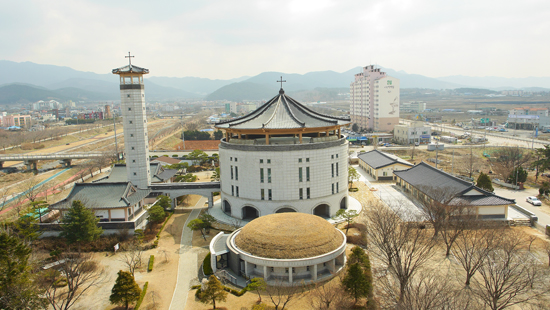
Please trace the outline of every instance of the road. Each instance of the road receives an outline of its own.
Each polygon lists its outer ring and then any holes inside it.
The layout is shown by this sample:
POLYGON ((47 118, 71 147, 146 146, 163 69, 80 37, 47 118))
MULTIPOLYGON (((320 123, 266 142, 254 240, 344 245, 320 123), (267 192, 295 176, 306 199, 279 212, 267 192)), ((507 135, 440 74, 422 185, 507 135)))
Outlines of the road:
POLYGON ((538 219, 538 223, 543 226, 550 225, 550 215, 542 210, 550 211, 550 207, 546 206, 534 206, 527 202, 526 201, 526 197, 531 196, 538 196, 538 189, 534 188, 530 188, 522 190, 515 190, 504 188, 499 187, 495 187, 494 193, 497 195, 516 200, 516 204, 520 206, 537 215, 538 219))

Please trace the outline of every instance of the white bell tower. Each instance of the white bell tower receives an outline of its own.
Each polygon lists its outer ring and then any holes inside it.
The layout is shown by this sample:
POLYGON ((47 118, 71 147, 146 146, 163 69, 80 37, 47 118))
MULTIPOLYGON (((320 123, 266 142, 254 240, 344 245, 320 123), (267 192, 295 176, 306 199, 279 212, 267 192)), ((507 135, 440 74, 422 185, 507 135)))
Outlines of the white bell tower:
POLYGON ((131 64, 131 60, 132 56, 128 52, 129 65, 112 70, 112 74, 118 74, 120 78, 121 108, 121 112, 123 119, 124 141, 127 175, 127 179, 140 189, 145 189, 151 184, 149 157, 147 126, 146 111, 144 93, 143 75, 149 73, 148 69, 135 66, 131 64))

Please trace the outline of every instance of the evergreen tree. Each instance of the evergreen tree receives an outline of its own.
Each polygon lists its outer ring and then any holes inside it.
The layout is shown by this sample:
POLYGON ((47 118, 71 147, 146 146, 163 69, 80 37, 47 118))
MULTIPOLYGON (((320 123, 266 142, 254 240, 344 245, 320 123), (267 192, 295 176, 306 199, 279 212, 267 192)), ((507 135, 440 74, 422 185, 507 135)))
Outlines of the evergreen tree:
POLYGON ((256 291, 259 297, 259 301, 261 304, 261 300, 262 301, 260 292, 266 290, 267 285, 264 279, 263 278, 255 277, 256 278, 252 278, 250 283, 246 286, 246 290, 251 291, 256 291))
POLYGON ((165 217, 165 212, 164 208, 157 204, 152 206, 147 210, 148 216, 148 220, 152 222, 158 222, 162 221, 165 217))
POLYGON ((223 132, 220 130, 218 130, 214 132, 214 138, 215 140, 219 140, 223 138, 223 132))
POLYGON ((170 197, 164 195, 160 195, 158 198, 159 200, 158 205, 160 205, 164 210, 171 209, 171 201, 170 197))
POLYGON ((522 183, 526 181, 527 180, 528 172, 525 170, 520 166, 514 168, 510 174, 507 179, 507 182, 512 184, 517 185, 517 183, 522 183))
POLYGON ((477 182, 476 186, 477 186, 490 192, 492 192, 494 191, 491 180, 488 175, 481 172, 477 180, 477 182))
POLYGON ((41 293, 34 285, 32 280, 28 261, 31 253, 31 249, 24 241, 4 230, 0 230, 0 309, 43 309, 45 306, 45 300, 39 297, 41 293))
POLYGON ((357 132, 359 131, 359 127, 355 122, 352 126, 352 131, 357 132))
POLYGON ((141 291, 133 276, 130 272, 120 270, 118 273, 118 276, 114 285, 112 289, 111 294, 109 299, 111 304, 115 304, 124 305, 127 310, 130 304, 136 301, 140 298, 141 291))
POLYGON ((77 243, 80 247, 81 242, 88 242, 93 241, 99 238, 103 231, 103 229, 97 226, 99 219, 95 217, 94 212, 86 207, 80 200, 74 200, 67 214, 63 217, 61 226, 63 230, 60 235, 65 238, 69 244, 77 243))
POLYGON ((347 234, 351 224, 353 223, 355 216, 356 218, 359 214, 354 210, 339 209, 336 213, 333 219, 339 219, 339 218, 343 219, 347 222, 346 231, 346 236, 347 234))
POLYGON ((342 281, 343 286, 345 291, 351 295, 355 299, 355 303, 357 303, 359 298, 368 296, 370 291, 371 283, 369 283, 368 278, 362 267, 359 263, 349 264, 345 275, 342 281))
POLYGON ((200 293, 200 301, 205 304, 212 303, 214 309, 216 309, 216 301, 226 301, 227 293, 223 288, 223 286, 215 276, 211 275, 208 282, 207 281, 206 289, 200 293))

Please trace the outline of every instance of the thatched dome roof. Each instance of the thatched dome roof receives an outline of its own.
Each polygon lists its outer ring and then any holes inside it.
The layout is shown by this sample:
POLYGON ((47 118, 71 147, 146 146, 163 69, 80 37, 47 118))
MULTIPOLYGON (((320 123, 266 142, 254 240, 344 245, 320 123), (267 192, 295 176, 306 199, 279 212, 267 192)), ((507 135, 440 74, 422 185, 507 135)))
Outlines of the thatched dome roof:
POLYGON ((295 259, 312 257, 328 253, 338 248, 343 242, 343 235, 332 225, 326 220, 314 214, 294 213, 279 213, 263 216, 255 219, 243 227, 235 239, 235 243, 238 248, 253 255, 266 258, 285 259, 295 259))

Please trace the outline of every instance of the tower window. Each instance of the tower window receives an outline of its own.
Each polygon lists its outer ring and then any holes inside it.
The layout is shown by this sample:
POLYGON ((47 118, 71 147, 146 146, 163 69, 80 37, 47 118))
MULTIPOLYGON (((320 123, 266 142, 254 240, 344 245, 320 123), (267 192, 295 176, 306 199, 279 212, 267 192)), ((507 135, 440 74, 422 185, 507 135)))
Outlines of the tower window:
POLYGON ((260 164, 262 164, 263 163, 263 159, 260 159, 260 164))
POLYGON ((303 198, 303 188, 299 188, 299 199, 302 200, 303 198))
POLYGON ((270 164, 271 162, 271 160, 269 159, 267 159, 267 164, 270 164))
POLYGON ((135 161, 137 160, 132 160, 133 163, 137 162, 135 161))
POLYGON ((265 200, 265 194, 264 189, 261 189, 261 200, 265 200))
POLYGON ((299 158, 298 161, 300 164, 302 162, 302 158, 299 158))
POLYGON ((131 111, 131 107, 130 108, 129 106, 128 111, 131 111))
POLYGON ((135 135, 131 134, 130 133, 130 137, 133 137, 135 135))
POLYGON ((310 190, 309 186, 306 190, 306 195, 307 199, 310 199, 310 190))
POLYGON ((236 186, 236 197, 239 197, 239 188, 240 187, 236 186))
POLYGON ((135 172, 132 174, 135 176, 138 174, 135 172))
POLYGON ((130 98, 130 94, 128 94, 127 97, 130 98))
POLYGON ((235 180, 238 180, 238 168, 239 167, 235 166, 235 180))
POLYGON ((269 168, 267 169, 268 179, 268 183, 271 183, 271 168, 269 168))
POLYGON ((130 119, 129 124, 133 124, 133 120, 132 122, 130 119))
POLYGON ((135 150, 135 147, 131 147, 131 150, 135 150))
POLYGON ((264 169, 262 168, 260 168, 260 182, 263 183, 264 183, 264 169))
POLYGON ((306 181, 308 181, 309 183, 310 179, 310 167, 306 167, 306 181))
POLYGON ((231 189, 231 195, 234 196, 234 187, 232 184, 231 189))
POLYGON ((302 174, 302 167, 299 167, 299 182, 302 182, 303 181, 302 174))
POLYGON ((272 200, 272 189, 268 189, 268 200, 272 200))
POLYGON ((232 167, 231 165, 231 179, 235 178, 234 177, 233 165, 232 167))

